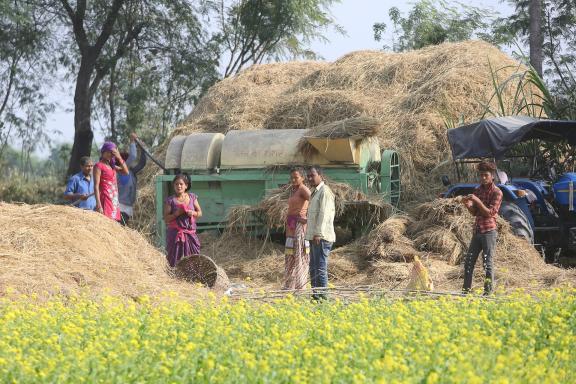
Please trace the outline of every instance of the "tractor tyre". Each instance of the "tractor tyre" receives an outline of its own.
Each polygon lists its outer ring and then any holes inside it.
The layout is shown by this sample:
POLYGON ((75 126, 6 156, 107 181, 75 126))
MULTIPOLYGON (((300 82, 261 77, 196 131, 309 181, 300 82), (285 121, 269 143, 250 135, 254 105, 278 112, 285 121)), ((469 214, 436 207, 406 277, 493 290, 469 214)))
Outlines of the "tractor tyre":
POLYGON ((528 219, 526 215, 516 204, 507 201, 503 201, 499 211, 499 215, 509 222, 511 226, 512 232, 517 236, 526 238, 532 245, 534 240, 534 235, 533 230, 528 219))

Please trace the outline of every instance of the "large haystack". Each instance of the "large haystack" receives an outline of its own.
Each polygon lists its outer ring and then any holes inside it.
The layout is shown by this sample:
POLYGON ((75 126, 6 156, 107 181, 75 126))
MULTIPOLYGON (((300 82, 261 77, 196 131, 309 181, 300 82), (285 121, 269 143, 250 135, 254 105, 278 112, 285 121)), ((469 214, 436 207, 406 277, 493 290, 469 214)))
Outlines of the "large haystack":
MULTIPOLYGON (((393 148, 399 152, 402 164, 403 204, 405 209, 412 208, 414 201, 427 201, 443 186, 435 179, 439 164, 450 158, 445 129, 462 118, 466 121, 478 120, 486 111, 486 105, 495 106, 493 76, 500 81, 526 69, 495 47, 485 42, 472 41, 445 44, 403 53, 389 53, 378 51, 353 52, 332 63, 292 63, 255 66, 212 87, 183 125, 172 134, 184 134, 195 131, 212 131, 225 132, 232 129, 318 128, 343 119, 366 118, 379 120, 377 136, 382 148, 393 148)), ((408 267, 405 262, 418 255, 429 269, 436 289, 460 289, 462 282, 462 255, 470 238, 472 219, 465 210, 449 201, 435 201, 414 211, 411 219, 402 220, 402 226, 394 226, 392 221, 379 227, 371 236, 351 245, 335 250, 332 259, 335 279, 344 284, 359 283, 405 286, 408 267)), ((545 264, 530 245, 513 236, 506 225, 501 223, 501 235, 496 263, 498 284, 506 288, 551 286, 567 280, 573 282, 575 274, 545 264)), ((217 261, 231 267, 230 274, 233 278, 251 277, 263 284, 277 287, 282 274, 282 249, 278 246, 271 247, 255 240, 251 243, 239 237, 231 250, 228 242, 220 242, 209 255, 217 261), (255 256, 255 249, 260 257, 231 257, 238 253, 255 256)), ((145 205, 143 212, 151 213, 153 190, 149 179, 141 178, 143 185, 139 206, 145 205)), ((505 112, 517 110, 514 99, 515 86, 511 86, 501 92, 505 112)), ((147 232, 153 233, 149 216, 138 219, 147 232)), ((479 261, 475 283, 482 282, 482 269, 479 261)), ((164 156, 162 147, 157 155, 164 156)))
POLYGON ((10 290, 21 293, 56 293, 71 294, 86 289, 93 293, 107 292, 132 297, 137 297, 144 294, 158 294, 164 291, 176 291, 187 297, 198 295, 202 290, 190 284, 173 279, 168 275, 165 256, 153 247, 138 232, 125 228, 100 214, 70 207, 50 205, 17 205, 0 203, 0 296, 10 290))
MULTIPOLYGON (((473 121, 481 116, 494 91, 490 65, 494 69, 509 68, 498 71, 500 81, 521 69, 519 64, 497 48, 485 42, 470 41, 458 43, 449 43, 403 53, 390 53, 379 51, 363 51, 353 52, 332 63, 290 63, 255 66, 233 78, 222 81, 210 90, 179 132, 198 129, 224 132, 231 129, 282 129, 310 128, 321 124, 359 116, 368 116, 380 119, 383 123, 378 136, 383 146, 398 149, 404 164, 404 180, 408 198, 413 200, 429 171, 448 156, 448 151, 445 132, 447 120, 455 121, 462 117, 473 121), (253 80, 265 78, 265 82, 253 80)), ((502 96, 511 111, 515 88, 502 96)))
MULTIPOLYGON (((479 41, 442 44, 404 53, 390 53, 379 51, 360 51, 351 53, 332 63, 303 62, 257 65, 218 83, 209 90, 183 125, 174 130, 173 135, 201 131, 227 132, 232 129, 312 128, 318 125, 353 117, 365 116, 379 119, 381 123, 377 137, 382 147, 399 150, 402 166, 403 202, 422 201, 434 194, 442 185, 429 177, 438 164, 449 157, 445 131, 447 126, 462 118, 468 121, 478 119, 485 111, 485 104, 494 104, 496 100, 489 100, 494 92, 491 68, 498 71, 500 81, 525 68, 493 45, 479 41)), ((153 192, 150 177, 141 177, 141 198, 137 208, 137 222, 148 232, 152 232, 150 210, 153 192)), ((502 93, 505 108, 512 110, 515 88, 511 86, 502 93)), ((162 159, 167 144, 165 143, 156 154, 162 159)))

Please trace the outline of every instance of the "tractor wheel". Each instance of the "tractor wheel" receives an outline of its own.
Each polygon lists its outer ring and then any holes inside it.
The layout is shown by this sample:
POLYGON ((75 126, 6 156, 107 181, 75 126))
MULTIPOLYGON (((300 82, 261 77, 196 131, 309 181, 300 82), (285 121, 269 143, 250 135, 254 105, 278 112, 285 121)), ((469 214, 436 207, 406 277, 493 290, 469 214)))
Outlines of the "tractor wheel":
POLYGON ((544 258, 546 263, 551 264, 555 264, 559 263, 559 259, 561 254, 561 248, 547 247, 545 247, 544 252, 544 258))
POLYGON ((531 243, 533 243, 534 237, 533 230, 526 215, 516 204, 507 201, 503 201, 499 211, 499 215, 503 217, 506 221, 510 223, 512 231, 516 236, 523 237, 527 239, 531 243))

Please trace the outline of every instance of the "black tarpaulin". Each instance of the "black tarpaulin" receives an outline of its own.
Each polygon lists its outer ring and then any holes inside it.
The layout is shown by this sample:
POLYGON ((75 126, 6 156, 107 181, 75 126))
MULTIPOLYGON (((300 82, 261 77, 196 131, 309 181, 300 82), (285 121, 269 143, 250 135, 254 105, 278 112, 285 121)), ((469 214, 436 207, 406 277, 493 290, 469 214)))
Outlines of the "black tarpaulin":
POLYGON ((476 158, 501 158, 514 144, 531 139, 540 139, 553 142, 565 140, 572 145, 576 145, 576 121, 550 120, 537 119, 525 116, 511 116, 507 117, 498 117, 486 119, 475 123, 447 130, 447 134, 454 160, 476 158))

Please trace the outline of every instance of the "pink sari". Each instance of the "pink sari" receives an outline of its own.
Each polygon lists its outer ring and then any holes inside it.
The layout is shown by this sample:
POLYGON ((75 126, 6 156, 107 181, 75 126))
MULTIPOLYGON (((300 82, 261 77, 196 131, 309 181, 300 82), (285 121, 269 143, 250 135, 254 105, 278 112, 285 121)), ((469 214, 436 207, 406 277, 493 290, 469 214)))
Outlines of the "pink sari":
POLYGON ((119 221, 121 217, 120 213, 118 195, 117 179, 116 170, 110 166, 100 161, 94 165, 101 171, 100 181, 99 185, 94 187, 99 188, 100 196, 100 201, 104 215, 114 220, 119 221))

